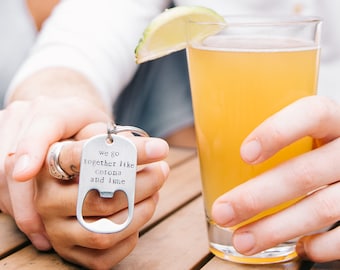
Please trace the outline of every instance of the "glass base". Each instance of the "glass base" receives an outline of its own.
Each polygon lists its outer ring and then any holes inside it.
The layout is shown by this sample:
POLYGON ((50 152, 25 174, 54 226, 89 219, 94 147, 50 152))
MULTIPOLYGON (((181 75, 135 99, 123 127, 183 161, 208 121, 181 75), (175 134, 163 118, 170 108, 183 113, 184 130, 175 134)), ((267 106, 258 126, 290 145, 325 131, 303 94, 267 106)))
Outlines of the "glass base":
POLYGON ((208 234, 209 240, 210 250, 213 254, 222 259, 234 262, 246 264, 268 264, 284 262, 289 261, 297 257, 295 250, 296 243, 295 239, 281 244, 275 247, 266 250, 251 256, 246 256, 238 253, 232 245, 232 232, 230 229, 224 228, 218 226, 212 222, 208 222, 208 234))

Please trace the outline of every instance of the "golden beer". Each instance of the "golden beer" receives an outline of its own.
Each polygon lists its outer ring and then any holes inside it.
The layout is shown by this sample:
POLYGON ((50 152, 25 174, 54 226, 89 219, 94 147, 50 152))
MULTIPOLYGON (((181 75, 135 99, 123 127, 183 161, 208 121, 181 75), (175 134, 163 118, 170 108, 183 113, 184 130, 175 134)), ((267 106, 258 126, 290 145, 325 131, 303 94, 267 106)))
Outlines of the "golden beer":
MULTIPOLYGON (((242 142, 251 131, 267 118, 299 98, 316 94, 319 56, 319 49, 314 42, 303 41, 296 39, 288 39, 279 37, 256 39, 249 37, 229 37, 223 35, 207 38, 202 44, 190 44, 187 50, 189 71, 200 164, 205 209, 208 222, 209 239, 211 251, 216 255, 225 259, 245 263, 267 263, 279 261, 284 261, 296 256, 294 250, 295 242, 288 244, 290 250, 277 256, 269 258, 264 254, 257 256, 243 256, 234 250, 228 254, 228 247, 232 246, 231 239, 232 229, 218 227, 211 219, 211 210, 213 202, 221 195, 244 182, 285 161, 312 149, 314 141, 309 137, 304 138, 286 147, 265 162, 257 165, 249 165, 242 160, 240 154, 240 147, 242 142), (223 236, 224 231, 230 236, 223 236)), ((241 225, 280 210, 294 202, 289 202, 269 210, 246 222, 241 225)))

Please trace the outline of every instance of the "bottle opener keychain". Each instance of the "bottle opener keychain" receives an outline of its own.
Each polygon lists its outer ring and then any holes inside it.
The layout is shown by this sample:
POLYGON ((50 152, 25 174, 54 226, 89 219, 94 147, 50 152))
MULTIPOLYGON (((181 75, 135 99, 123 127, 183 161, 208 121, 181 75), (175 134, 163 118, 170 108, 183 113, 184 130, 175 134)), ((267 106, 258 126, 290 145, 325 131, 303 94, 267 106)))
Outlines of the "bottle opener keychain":
POLYGON ((107 131, 107 135, 98 135, 93 137, 86 142, 83 147, 80 166, 77 206, 76 212, 77 218, 81 225, 90 231, 97 233, 113 233, 118 232, 126 228, 132 220, 134 207, 135 187, 137 164, 137 150, 134 144, 128 138, 116 135, 120 132, 128 131, 141 136, 149 136, 146 132, 138 128, 130 126, 120 126, 113 124, 109 124, 107 131), (127 198, 128 204, 128 215, 126 220, 120 224, 115 223, 106 218, 102 218, 90 223, 85 221, 83 215, 83 206, 86 196, 91 190, 97 190, 101 198, 113 198, 115 192, 120 191, 124 192, 127 198))

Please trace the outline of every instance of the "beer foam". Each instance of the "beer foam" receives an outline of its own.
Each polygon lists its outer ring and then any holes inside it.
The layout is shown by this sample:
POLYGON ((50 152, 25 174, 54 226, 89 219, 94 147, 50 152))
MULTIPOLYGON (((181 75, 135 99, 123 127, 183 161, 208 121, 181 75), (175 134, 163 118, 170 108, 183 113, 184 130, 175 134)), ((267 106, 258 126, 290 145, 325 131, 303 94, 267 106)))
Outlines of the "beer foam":
POLYGON ((294 39, 288 39, 285 37, 258 36, 254 37, 248 36, 237 37, 217 36, 212 36, 207 38, 199 44, 191 45, 198 49, 210 50, 229 51, 243 51, 247 52, 262 51, 294 51, 309 50, 313 50, 318 49, 314 42, 310 41, 294 39))

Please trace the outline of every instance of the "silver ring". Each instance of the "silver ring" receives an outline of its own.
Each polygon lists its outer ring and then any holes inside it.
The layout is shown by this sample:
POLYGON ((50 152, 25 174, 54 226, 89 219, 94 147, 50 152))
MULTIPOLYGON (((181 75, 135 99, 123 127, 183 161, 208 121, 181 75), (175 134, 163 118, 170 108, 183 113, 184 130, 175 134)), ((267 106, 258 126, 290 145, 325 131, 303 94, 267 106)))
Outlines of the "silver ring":
POLYGON ((50 175, 58 179, 65 180, 71 180, 74 176, 67 173, 63 170, 59 163, 59 156, 62 148, 64 144, 69 142, 58 142, 53 144, 50 148, 47 156, 47 160, 49 169, 50 175))

